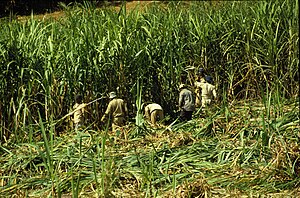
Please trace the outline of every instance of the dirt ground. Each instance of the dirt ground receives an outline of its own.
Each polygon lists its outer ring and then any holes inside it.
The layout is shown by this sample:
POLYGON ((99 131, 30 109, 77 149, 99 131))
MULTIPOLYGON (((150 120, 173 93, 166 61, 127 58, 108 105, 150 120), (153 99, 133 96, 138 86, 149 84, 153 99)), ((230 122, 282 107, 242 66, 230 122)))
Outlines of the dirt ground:
MULTIPOLYGON (((142 10, 148 5, 157 1, 129 1, 131 2, 126 2, 126 10, 129 11, 134 9, 138 6, 140 6, 139 9, 142 10)), ((48 19, 58 19, 65 16, 64 11, 54 11, 56 12, 42 14, 34 15, 34 18, 41 19, 39 20, 48 19)), ((32 16, 17 16, 17 19, 21 21, 24 20, 25 20, 32 16)), ((121 9, 122 3, 118 4, 117 4, 113 7, 115 7, 116 11, 118 11, 121 9)))

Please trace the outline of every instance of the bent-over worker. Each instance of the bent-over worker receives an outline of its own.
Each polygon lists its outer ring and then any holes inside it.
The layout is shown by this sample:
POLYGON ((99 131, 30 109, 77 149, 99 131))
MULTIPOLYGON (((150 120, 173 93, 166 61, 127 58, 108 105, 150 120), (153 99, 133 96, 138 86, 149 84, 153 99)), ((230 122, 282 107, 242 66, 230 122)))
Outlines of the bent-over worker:
POLYGON ((150 103, 152 104, 148 104, 145 108, 144 110, 145 112, 145 117, 146 117, 148 121, 150 121, 151 124, 156 127, 157 125, 157 121, 159 121, 163 120, 164 116, 163 109, 159 104, 155 103, 150 103))

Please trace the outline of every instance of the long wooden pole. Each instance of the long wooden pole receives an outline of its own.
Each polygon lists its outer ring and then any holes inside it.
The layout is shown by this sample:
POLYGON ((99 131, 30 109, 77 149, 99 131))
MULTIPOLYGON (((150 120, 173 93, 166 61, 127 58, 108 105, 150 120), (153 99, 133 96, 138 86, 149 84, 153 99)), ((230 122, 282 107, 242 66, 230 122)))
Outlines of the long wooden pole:
POLYGON ((77 111, 80 110, 80 109, 85 107, 95 102, 104 98, 107 98, 105 97, 101 97, 99 98, 98 98, 88 103, 84 106, 78 107, 76 109, 69 113, 64 116, 55 123, 54 123, 50 126, 54 126, 55 125, 69 116, 73 114, 77 111))

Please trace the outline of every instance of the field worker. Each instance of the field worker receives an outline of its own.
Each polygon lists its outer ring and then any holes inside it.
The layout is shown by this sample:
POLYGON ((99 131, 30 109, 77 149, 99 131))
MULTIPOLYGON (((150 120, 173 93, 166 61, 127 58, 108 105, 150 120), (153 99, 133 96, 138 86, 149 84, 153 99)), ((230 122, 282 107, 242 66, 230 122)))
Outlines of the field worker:
POLYGON ((201 107, 201 91, 200 87, 197 86, 198 81, 196 81, 195 84, 195 93, 196 97, 195 102, 195 107, 197 108, 201 107))
POLYGON ((195 87, 196 100, 195 103, 196 107, 201 107, 202 105, 201 99, 202 99, 201 87, 197 86, 198 83, 204 83, 206 82, 206 78, 209 78, 211 82, 210 84, 213 84, 213 78, 211 76, 207 75, 206 74, 203 68, 199 68, 198 77, 198 78, 194 85, 195 87))
POLYGON ((163 109, 160 105, 155 103, 150 103, 152 104, 148 104, 145 108, 144 110, 145 112, 145 116, 148 121, 150 121, 151 124, 155 127, 157 127, 157 121, 159 121, 163 120, 164 116, 163 109))
POLYGON ((205 73, 203 68, 199 68, 198 76, 196 77, 198 77, 196 83, 195 81, 195 92, 196 96, 195 105, 197 108, 200 107, 201 107, 201 88, 197 86, 196 85, 199 81, 200 82, 204 83, 205 81, 205 73))
POLYGON ((187 90, 187 85, 183 84, 180 84, 179 89, 180 92, 179 97, 180 118, 181 121, 187 121, 192 119, 192 114, 195 109, 195 100, 192 91, 191 92, 188 88, 187 90))
POLYGON ((82 126, 84 123, 84 116, 86 104, 84 103, 82 103, 82 96, 80 95, 76 95, 75 98, 75 105, 73 107, 74 110, 76 110, 73 115, 74 116, 73 119, 74 124, 75 128, 75 130, 79 130, 77 129, 82 126))
POLYGON ((125 125, 125 117, 126 117, 128 112, 127 109, 126 105, 123 99, 121 99, 117 98, 117 96, 115 92, 110 92, 109 95, 110 101, 104 114, 101 120, 103 122, 107 120, 107 119, 111 120, 112 124, 112 131, 115 131, 121 127, 125 125))
POLYGON ((212 100, 217 98, 216 90, 214 85, 212 85, 213 81, 211 77, 210 76, 206 76, 205 78, 205 82, 196 82, 195 85, 199 89, 201 89, 201 100, 202 108, 206 108, 205 107, 210 105, 212 101, 212 100))
POLYGON ((206 76, 203 68, 199 68, 198 77, 198 81, 201 82, 205 82, 205 76, 206 76))

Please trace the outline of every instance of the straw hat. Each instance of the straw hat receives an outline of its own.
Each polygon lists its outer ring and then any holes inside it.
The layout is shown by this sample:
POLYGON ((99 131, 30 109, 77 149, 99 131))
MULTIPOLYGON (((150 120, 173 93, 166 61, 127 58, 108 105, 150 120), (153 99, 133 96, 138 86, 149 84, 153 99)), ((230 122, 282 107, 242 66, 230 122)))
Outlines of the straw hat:
POLYGON ((116 97, 116 93, 114 92, 110 92, 109 94, 109 98, 112 99, 116 97))

